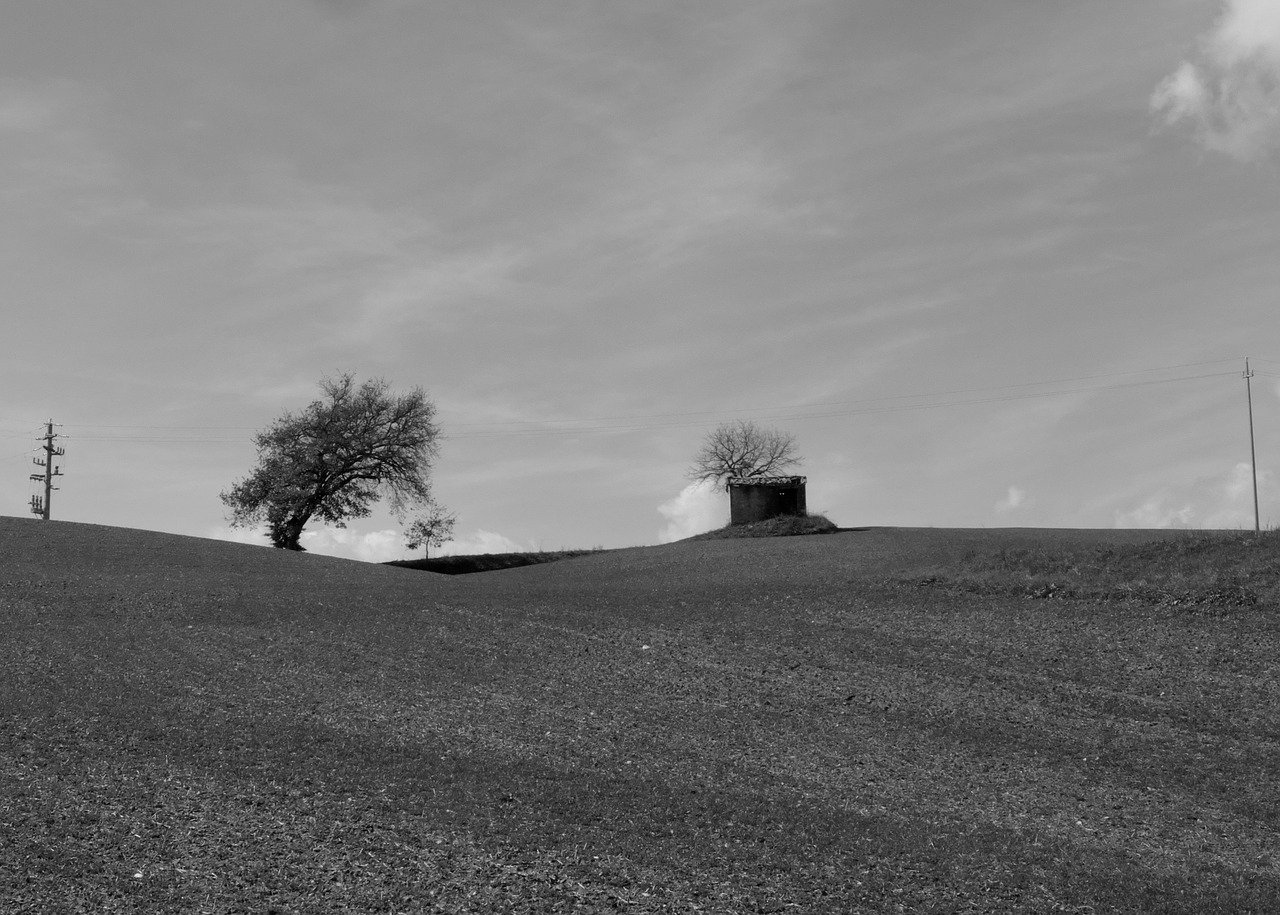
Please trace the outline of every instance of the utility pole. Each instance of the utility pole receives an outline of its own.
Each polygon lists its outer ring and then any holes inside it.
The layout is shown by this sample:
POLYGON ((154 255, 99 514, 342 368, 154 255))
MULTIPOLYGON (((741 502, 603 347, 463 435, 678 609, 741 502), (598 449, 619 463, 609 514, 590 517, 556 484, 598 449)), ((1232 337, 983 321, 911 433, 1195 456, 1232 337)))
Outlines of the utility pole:
POLYGON ((59 437, 53 430, 53 420, 47 422, 46 434, 39 440, 45 442, 42 449, 45 453, 45 459, 33 458, 33 463, 44 468, 44 473, 30 475, 31 480, 44 483, 44 498, 37 495, 31 497, 30 508, 33 514, 41 515, 42 520, 50 520, 51 502, 51 495, 55 488, 52 484, 54 477, 63 475, 60 468, 53 463, 53 459, 66 453, 62 447, 54 445, 54 440, 59 437))
POLYGON ((1255 521, 1255 533, 1260 533, 1260 523, 1257 480, 1256 460, 1251 395, 1251 379, 1254 373, 1250 368, 1248 358, 1245 359, 1246 364, 1243 376, 1246 381, 1250 438, 1252 480, 1255 521))

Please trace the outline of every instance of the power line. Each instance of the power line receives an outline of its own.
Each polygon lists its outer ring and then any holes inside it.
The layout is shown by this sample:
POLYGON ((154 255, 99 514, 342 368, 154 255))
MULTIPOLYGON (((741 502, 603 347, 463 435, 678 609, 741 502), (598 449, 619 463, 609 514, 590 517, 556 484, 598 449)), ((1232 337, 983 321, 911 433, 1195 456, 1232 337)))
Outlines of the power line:
MULTIPOLYGON (((697 426, 726 415, 751 415, 758 419, 793 421, 981 405, 1028 399, 1104 392, 1138 387, 1237 375, 1239 370, 1193 374, 1078 387, 1085 382, 1132 377, 1226 363, 1230 360, 1211 360, 1144 369, 990 386, 868 398, 725 410, 677 411, 540 420, 506 420, 448 423, 445 435, 453 439, 505 436, 602 434, 697 426)), ((88 442, 146 444, 245 444, 245 436, 183 435, 173 433, 247 432, 256 430, 243 426, 130 424, 75 424, 75 430, 103 430, 76 434, 76 439, 88 442), (154 430, 155 434, 111 434, 116 430, 154 430)), ((1260 375, 1279 377, 1276 373, 1256 372, 1260 375)))
MULTIPOLYGON (((1158 368, 1099 374, 986 387, 948 390, 937 392, 892 395, 885 397, 796 404, 773 407, 750 407, 733 410, 724 409, 590 417, 554 420, 497 420, 486 422, 451 424, 450 428, 465 428, 477 426, 500 426, 539 423, 593 423, 617 421, 621 422, 672 417, 717 416, 764 412, 784 416, 789 415, 787 411, 858 404, 870 404, 913 399, 948 397, 957 395, 1011 390, 1021 388, 1074 383, 1109 378, 1122 377, 1208 365, 1224 364, 1232 360, 1214 360, 1210 361, 1185 363, 1158 368)), ((1156 379, 1149 383, 1157 383, 1182 379, 1156 379)), ((1197 378, 1210 376, 1198 375, 1189 377, 1197 378)), ((1234 374, 1234 371, 1214 374, 1234 374)))
MULTIPOLYGON (((798 408, 779 408, 775 413, 761 407, 757 419, 790 421, 860 415, 871 415, 950 407, 969 406, 1066 395, 1095 393, 1218 377, 1237 376, 1236 370, 1114 384, 1044 391, 1026 391, 995 396, 957 400, 939 399, 968 392, 958 391, 934 395, 901 395, 871 400, 837 402, 845 404, 865 404, 859 408, 810 412, 795 412, 798 408), (891 403, 911 398, 923 401, 918 403, 891 403)), ((619 417, 617 424, 611 425, 545 427, 537 428, 464 431, 450 436, 455 439, 515 435, 594 434, 704 425, 707 420, 679 420, 648 422, 629 422, 619 417)), ((999 388, 975 389, 971 393, 995 392, 1018 386, 1006 386, 999 388)), ((718 415, 708 412, 693 414, 667 414, 673 416, 690 415, 709 416, 718 415)), ((561 420, 563 424, 586 421, 582 420, 561 420)))
POLYGON ((79 441, 102 442, 115 442, 189 444, 243 444, 247 440, 243 437, 227 438, 183 437, 169 436, 144 436, 88 435, 78 434, 74 437, 79 441))
POLYGON ((119 429, 154 429, 177 430, 218 430, 241 431, 252 431, 253 427, 241 426, 211 426, 197 425, 193 426, 179 425, 137 424, 84 424, 76 423, 76 428, 92 429, 96 428, 119 429))

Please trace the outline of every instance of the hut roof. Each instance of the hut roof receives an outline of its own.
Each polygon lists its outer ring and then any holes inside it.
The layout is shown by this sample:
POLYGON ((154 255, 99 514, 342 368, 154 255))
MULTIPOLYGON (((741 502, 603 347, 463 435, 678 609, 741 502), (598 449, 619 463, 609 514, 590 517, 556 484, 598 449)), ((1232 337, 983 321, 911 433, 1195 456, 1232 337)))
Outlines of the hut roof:
POLYGON ((790 486, 803 485, 807 482, 807 478, 803 476, 758 476, 754 477, 738 477, 732 478, 727 482, 732 486, 755 485, 772 486, 790 486))

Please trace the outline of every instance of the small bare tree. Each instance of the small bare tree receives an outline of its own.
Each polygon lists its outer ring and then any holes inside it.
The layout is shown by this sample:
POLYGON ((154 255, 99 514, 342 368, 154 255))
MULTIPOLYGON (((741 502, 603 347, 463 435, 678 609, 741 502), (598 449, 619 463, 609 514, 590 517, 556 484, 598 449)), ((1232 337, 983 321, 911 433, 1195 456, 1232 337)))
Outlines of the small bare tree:
POLYGON ((688 473, 689 478, 698 481, 713 482, 718 489, 727 489, 731 479, 779 475, 785 470, 802 462, 796 451, 794 435, 769 428, 763 428, 750 421, 740 420, 718 426, 708 434, 688 473))
POLYGON ((432 546, 441 547, 451 539, 456 517, 453 513, 446 512, 433 500, 428 503, 428 512, 413 521, 406 530, 406 546, 410 549, 424 548, 424 557, 429 559, 429 551, 432 546))

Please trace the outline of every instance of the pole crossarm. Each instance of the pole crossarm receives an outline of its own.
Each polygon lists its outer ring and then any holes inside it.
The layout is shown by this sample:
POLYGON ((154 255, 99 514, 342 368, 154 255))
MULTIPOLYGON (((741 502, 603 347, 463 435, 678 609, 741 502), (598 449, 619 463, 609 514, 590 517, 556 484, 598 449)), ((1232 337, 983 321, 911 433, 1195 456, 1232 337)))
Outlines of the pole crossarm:
POLYGON ((65 454, 65 450, 60 446, 55 446, 54 442, 59 436, 54 430, 54 422, 50 419, 46 425, 46 433, 37 440, 44 443, 41 450, 45 452, 45 458, 33 458, 33 464, 44 468, 44 473, 31 475, 31 480, 44 483, 44 497, 36 495, 31 496, 30 509, 32 513, 40 516, 42 520, 50 520, 52 492, 57 490, 53 485, 53 478, 63 475, 59 466, 54 463, 54 458, 65 454))

